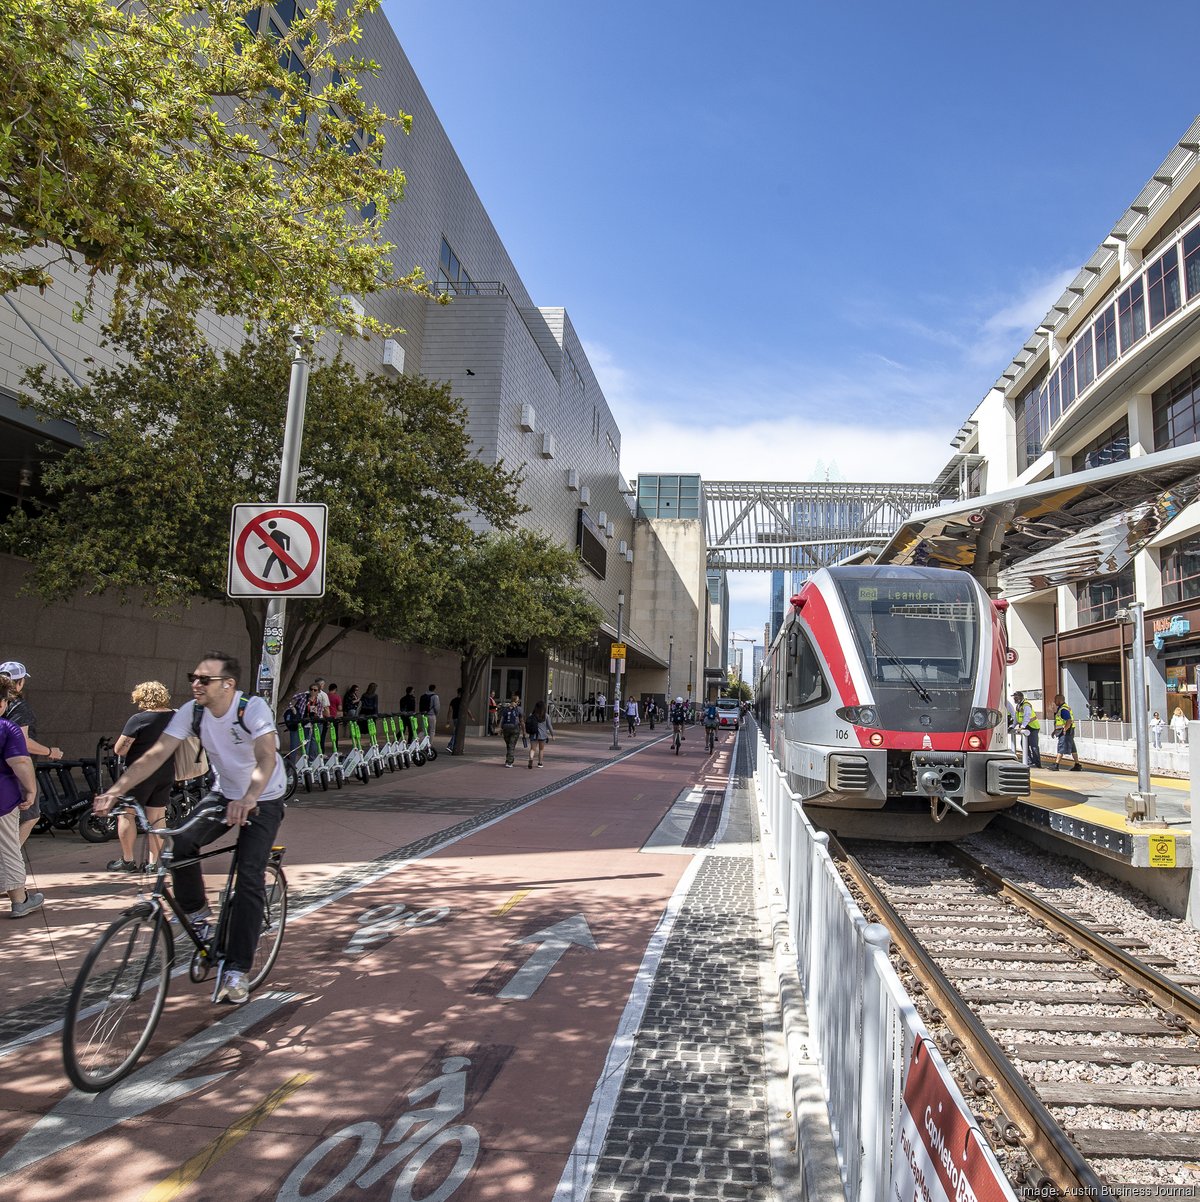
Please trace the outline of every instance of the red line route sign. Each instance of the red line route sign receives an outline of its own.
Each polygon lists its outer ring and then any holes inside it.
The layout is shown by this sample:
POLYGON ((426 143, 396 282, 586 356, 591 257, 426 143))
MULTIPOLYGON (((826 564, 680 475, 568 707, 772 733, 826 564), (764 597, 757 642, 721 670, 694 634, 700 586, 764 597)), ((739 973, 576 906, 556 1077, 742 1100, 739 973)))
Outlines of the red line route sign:
POLYGON ((325 541, 328 507, 323 504, 235 504, 232 511, 227 593, 231 597, 320 597, 325 592, 325 541))

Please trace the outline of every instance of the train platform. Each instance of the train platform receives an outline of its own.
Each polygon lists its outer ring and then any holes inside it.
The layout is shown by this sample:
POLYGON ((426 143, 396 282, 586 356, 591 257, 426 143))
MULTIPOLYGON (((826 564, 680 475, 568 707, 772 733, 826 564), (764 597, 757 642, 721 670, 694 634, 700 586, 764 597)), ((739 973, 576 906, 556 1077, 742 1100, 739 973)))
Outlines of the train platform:
POLYGON ((1190 781, 1169 777, 1151 777, 1151 792, 1155 798, 1156 817, 1146 822, 1129 818, 1126 797, 1137 790, 1136 774, 1084 762, 1082 771, 1072 771, 1066 763, 1058 772, 1049 767, 1031 769, 1032 794, 1004 813, 1003 821, 1013 823, 1044 846, 1067 851, 1140 888, 1180 917, 1186 912, 1189 876, 1192 865, 1192 811, 1190 781))
POLYGON ((72 833, 30 840, 31 884, 46 894, 44 911, 0 926, 0 1191, 25 1202, 55 1199, 363 1199, 544 1199, 548 1202, 720 1199, 772 1202, 841 1195, 831 1146, 814 1122, 797 1154, 794 1099, 819 1093, 812 1067, 789 1062, 770 927, 770 911, 746 758, 728 737, 709 758, 698 727, 675 757, 661 727, 611 747, 611 727, 568 727, 548 747, 544 768, 504 767, 501 739, 471 739, 466 754, 325 794, 299 795, 281 828, 291 897, 287 937, 271 979, 242 1007, 213 1007, 209 988, 176 975, 154 1039, 132 1077, 102 1095, 77 1094, 62 1075, 58 1022, 71 981, 94 938, 138 893, 142 880, 104 871, 116 844, 89 845, 72 833))

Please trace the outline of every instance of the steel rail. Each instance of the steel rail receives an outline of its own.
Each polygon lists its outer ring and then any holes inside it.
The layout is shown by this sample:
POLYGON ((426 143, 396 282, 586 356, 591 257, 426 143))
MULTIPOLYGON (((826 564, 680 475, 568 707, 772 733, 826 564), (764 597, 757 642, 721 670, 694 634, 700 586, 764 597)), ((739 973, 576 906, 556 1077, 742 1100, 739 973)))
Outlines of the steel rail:
POLYGON ((1010 1123, 1018 1128, 1020 1142, 1056 1190, 1068 1197, 1084 1197, 1106 1202, 1119 1202, 1119 1196, 1094 1170, 1024 1078, 862 866, 831 834, 828 847, 831 855, 842 862, 855 885, 862 891, 891 935, 902 956, 909 961, 949 1029, 962 1044, 968 1058, 983 1077, 990 1092, 1010 1123))
POLYGON ((1012 882, 959 848, 949 846, 941 849, 942 853, 984 880, 1000 894, 1031 914, 1049 928, 1085 950, 1092 958, 1115 972, 1133 987, 1142 1000, 1150 1000, 1176 1019, 1174 1026, 1200 1035, 1200 997, 1176 983, 1024 887, 1012 882))

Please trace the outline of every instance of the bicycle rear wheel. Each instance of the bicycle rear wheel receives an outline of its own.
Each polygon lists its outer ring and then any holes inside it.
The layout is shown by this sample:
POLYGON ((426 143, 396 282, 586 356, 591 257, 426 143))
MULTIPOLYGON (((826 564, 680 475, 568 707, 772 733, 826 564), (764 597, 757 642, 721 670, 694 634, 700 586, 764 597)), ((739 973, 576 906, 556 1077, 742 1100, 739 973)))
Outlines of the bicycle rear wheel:
POLYGON ((167 995, 173 952, 173 939, 161 913, 145 906, 126 912, 104 932, 88 954, 71 990, 63 1025, 63 1063, 71 1083, 84 1092, 100 1092, 130 1074, 153 1035, 167 995))

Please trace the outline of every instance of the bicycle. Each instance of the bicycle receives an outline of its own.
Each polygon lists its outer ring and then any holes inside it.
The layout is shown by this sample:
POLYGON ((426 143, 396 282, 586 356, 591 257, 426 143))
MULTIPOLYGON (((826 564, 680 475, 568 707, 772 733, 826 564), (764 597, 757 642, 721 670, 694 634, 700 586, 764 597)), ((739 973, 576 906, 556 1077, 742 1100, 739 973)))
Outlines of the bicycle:
MULTIPOLYGON (((152 892, 118 917, 97 940, 86 957, 72 987, 63 1023, 63 1059, 67 1076, 80 1091, 96 1093, 110 1087, 130 1074, 151 1040, 163 1010, 176 957, 175 940, 168 915, 173 913, 181 930, 194 946, 188 969, 192 982, 201 983, 216 968, 213 1001, 218 1000, 224 973, 223 951, 235 894, 238 864, 237 843, 199 853, 178 863, 191 865, 219 855, 232 854, 217 918, 210 929, 196 929, 171 893, 168 874, 173 862, 172 843, 179 834, 222 812, 220 806, 200 806, 181 827, 149 828, 143 807, 128 797, 113 807, 113 812, 132 811, 140 831, 164 839, 152 892)), ((266 867, 266 897, 262 930, 246 980, 251 991, 265 980, 277 960, 283 939, 287 913, 287 883, 281 866, 286 848, 274 846, 266 867)))
POLYGON ((673 724, 674 729, 672 743, 674 754, 679 755, 681 743, 683 741, 682 730, 682 723, 678 722, 673 724))
POLYGON ((715 746, 717 729, 715 725, 706 725, 706 753, 711 754, 714 750, 715 746))

